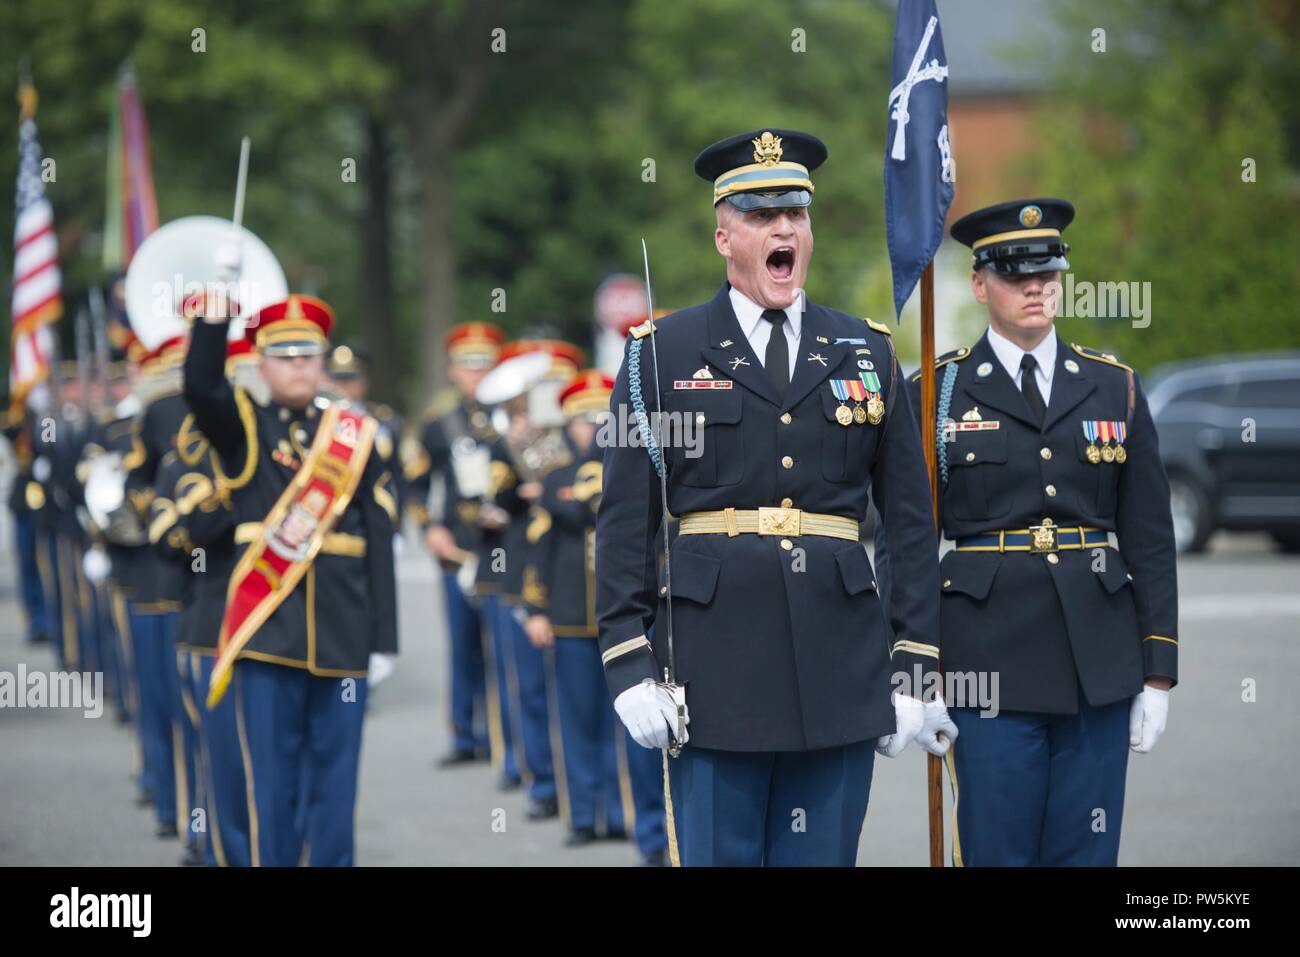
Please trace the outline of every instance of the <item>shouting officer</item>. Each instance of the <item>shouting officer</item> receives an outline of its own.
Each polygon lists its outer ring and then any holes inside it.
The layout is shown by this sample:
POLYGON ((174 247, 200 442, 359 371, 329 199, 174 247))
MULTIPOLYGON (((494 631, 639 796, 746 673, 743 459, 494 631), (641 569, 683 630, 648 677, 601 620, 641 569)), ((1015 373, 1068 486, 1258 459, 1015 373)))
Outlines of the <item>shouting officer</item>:
MULTIPOLYGON (((922 431, 938 436, 942 530, 956 546, 941 562, 944 675, 997 675, 996 701, 949 701, 961 737, 947 757, 956 808, 955 863, 975 865, 1114 865, 1117 861, 1128 751, 1149 752, 1166 724, 1168 690, 1177 678, 1177 610, 1174 543, 1167 482, 1148 405, 1134 371, 1113 356, 1067 343, 1054 331, 1052 295, 1067 264, 1061 232, 1075 216, 1072 204, 1055 198, 1007 202, 971 213, 953 224, 952 236, 974 250, 972 292, 988 313, 988 331, 972 346, 937 359, 938 421, 922 431)), ((919 374, 913 377, 913 406, 919 409, 919 374)))
POLYGON ((620 437, 605 450, 603 500, 597 523, 599 642, 616 710, 638 743, 653 748, 687 745, 668 765, 673 841, 682 865, 853 865, 868 798, 875 745, 892 757, 915 738, 940 754, 953 732, 940 699, 923 706, 918 687, 891 688, 891 675, 933 672, 938 653, 938 568, 922 450, 886 327, 808 302, 802 293, 813 249, 810 173, 827 158, 824 143, 806 133, 769 129, 732 137, 706 148, 695 161, 696 173, 713 184, 716 248, 725 261, 727 280, 712 301, 633 329, 611 402, 615 422, 661 406, 666 414, 642 432, 654 446, 620 437), (872 496, 898 568, 899 585, 888 623, 858 530, 872 496), (681 520, 670 550, 670 582, 656 576, 656 548, 661 539, 660 460, 666 470, 667 511, 681 520), (657 683, 670 663, 671 637, 675 684, 685 686, 687 726, 680 735, 673 693, 657 683))
POLYGON ((389 473, 374 448, 375 420, 345 405, 317 399, 334 314, 321 300, 295 295, 261 309, 247 322, 246 335, 255 346, 270 400, 259 405, 245 388, 233 388, 224 375, 228 319, 209 315, 196 323, 185 365, 185 392, 197 425, 216 453, 217 486, 230 495, 238 559, 232 573, 206 706, 217 707, 228 690, 233 694, 248 786, 252 863, 292 867, 305 855, 311 865, 351 865, 354 855, 354 817, 370 655, 397 653, 393 526, 396 510, 389 473))

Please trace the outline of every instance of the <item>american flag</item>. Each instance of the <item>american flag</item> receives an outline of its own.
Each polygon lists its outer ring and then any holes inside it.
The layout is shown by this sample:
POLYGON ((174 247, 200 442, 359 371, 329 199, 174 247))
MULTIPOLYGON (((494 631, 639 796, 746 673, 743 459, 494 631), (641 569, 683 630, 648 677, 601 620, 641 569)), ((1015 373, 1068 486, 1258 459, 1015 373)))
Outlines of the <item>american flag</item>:
POLYGON ((52 208, 46 196, 41 176, 41 154, 35 120, 37 98, 35 90, 28 80, 20 86, 19 164, 17 177, 10 383, 11 402, 15 408, 22 408, 31 389, 49 377, 54 341, 48 325, 62 314, 61 274, 58 265, 52 208))

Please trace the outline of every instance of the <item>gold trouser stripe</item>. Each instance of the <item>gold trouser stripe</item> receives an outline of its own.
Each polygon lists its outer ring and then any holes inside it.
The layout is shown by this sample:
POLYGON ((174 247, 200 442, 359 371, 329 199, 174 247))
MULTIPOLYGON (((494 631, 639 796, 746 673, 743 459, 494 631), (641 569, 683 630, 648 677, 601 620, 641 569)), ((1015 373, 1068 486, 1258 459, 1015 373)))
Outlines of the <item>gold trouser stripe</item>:
MULTIPOLYGON (((732 536, 738 533, 759 533, 759 511, 755 509, 726 509, 691 513, 681 516, 678 534, 725 534, 732 536)), ((798 534, 778 536, 787 538, 811 535, 855 541, 859 541, 859 522, 847 517, 803 511, 799 513, 799 530, 798 534)))
POLYGON ((959 798, 958 780, 955 765, 955 742, 953 742, 945 756, 945 761, 949 774, 953 799, 952 822, 953 846, 953 864, 957 867, 964 867, 960 845, 957 811, 959 798))
POLYGON ((939 651, 938 647, 933 645, 905 640, 899 640, 894 645, 892 651, 895 653, 902 651, 935 658, 937 660, 939 656, 939 651))
POLYGON ((672 867, 681 867, 679 850, 675 824, 675 818, 670 787, 668 750, 663 750, 663 769, 665 812, 665 821, 668 844, 669 861, 672 867))
POLYGON ((645 636, 638 636, 615 645, 605 651, 602 655, 602 664, 607 665, 615 659, 644 647, 650 647, 650 643, 645 636))
MULTIPOLYGON (((367 544, 364 537, 348 533, 330 532, 324 538, 321 551, 326 554, 351 557, 362 557, 366 554, 367 544)), ((247 522, 237 525, 235 532, 235 544, 250 544, 259 539, 262 533, 263 526, 256 522, 247 522)))
POLYGON ((1149 635, 1142 640, 1156 640, 1168 642, 1178 645, 1177 639, 1156 635, 1149 635))
POLYGON ((242 685, 240 669, 232 667, 234 671, 236 722, 242 760, 245 772, 245 782, 246 800, 249 816, 250 861, 252 867, 260 867, 259 826, 255 793, 255 782, 253 766, 242 704, 242 685))

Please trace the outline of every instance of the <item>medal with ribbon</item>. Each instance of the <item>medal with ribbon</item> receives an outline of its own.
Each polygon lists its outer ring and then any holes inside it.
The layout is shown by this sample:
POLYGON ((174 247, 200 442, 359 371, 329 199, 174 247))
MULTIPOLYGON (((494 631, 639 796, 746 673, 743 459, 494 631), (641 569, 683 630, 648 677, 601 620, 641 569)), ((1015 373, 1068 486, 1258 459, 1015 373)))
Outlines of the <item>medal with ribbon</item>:
POLYGON ((853 422, 853 414, 846 403, 850 397, 849 386, 849 380, 843 380, 831 379, 830 383, 834 396, 842 403, 837 407, 835 415, 837 423, 846 427, 853 422))
POLYGON ((882 396, 882 387, 877 373, 873 371, 865 371, 860 373, 860 378, 870 397, 867 403, 866 412, 868 421, 873 425, 878 425, 883 419, 885 412, 885 406, 882 396))
POLYGON ((1097 439, 1097 422, 1090 420, 1083 420, 1082 425, 1083 433, 1088 442, 1085 452, 1088 462, 1095 465, 1101 461, 1101 453, 1096 443, 1097 439))

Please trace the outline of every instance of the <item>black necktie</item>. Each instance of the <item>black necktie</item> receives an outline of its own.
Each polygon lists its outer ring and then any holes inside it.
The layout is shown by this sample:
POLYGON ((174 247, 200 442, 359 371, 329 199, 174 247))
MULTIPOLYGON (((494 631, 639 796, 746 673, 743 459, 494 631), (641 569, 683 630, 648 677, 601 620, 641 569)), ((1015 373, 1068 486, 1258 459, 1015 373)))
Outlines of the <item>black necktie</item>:
POLYGON ((1037 384, 1035 371, 1037 366, 1036 360, 1032 354, 1027 353, 1022 356, 1021 365, 1022 375, 1021 390, 1037 423, 1041 427, 1045 414, 1046 406, 1037 384))
POLYGON ((784 323, 787 317, 783 310, 767 309, 762 314, 762 318, 772 323, 764 359, 764 367, 779 396, 784 399, 789 380, 789 356, 788 345, 784 331, 784 323))

